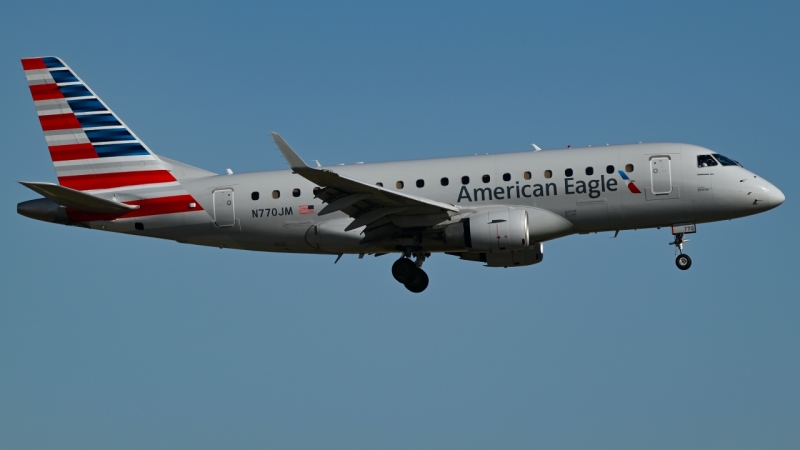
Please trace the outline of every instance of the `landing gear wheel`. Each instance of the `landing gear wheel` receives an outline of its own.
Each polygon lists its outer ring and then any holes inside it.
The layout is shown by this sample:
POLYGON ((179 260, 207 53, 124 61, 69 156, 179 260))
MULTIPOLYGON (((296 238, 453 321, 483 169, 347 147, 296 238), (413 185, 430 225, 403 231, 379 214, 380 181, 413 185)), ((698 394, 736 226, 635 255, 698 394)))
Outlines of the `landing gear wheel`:
POLYGON ((404 283, 409 276, 416 270, 418 270, 415 263, 411 260, 403 257, 397 260, 393 265, 391 270, 394 278, 400 283, 404 283))
POLYGON ((420 293, 424 291, 427 287, 429 283, 429 279, 426 273, 421 269, 414 267, 414 270, 409 274, 404 283, 403 283, 408 290, 414 293, 420 293))
POLYGON ((686 270, 690 268, 692 263, 691 259, 688 255, 684 254, 679 254, 681 255, 678 255, 675 262, 677 266, 680 270, 686 270))

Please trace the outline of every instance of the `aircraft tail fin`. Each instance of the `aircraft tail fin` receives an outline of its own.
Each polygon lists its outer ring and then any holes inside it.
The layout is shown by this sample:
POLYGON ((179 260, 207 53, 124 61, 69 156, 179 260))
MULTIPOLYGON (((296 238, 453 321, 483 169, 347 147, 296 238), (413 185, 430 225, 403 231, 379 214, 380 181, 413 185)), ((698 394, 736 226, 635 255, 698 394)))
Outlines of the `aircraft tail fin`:
POLYGON ((53 57, 22 58, 22 64, 36 108, 38 116, 60 184, 69 188, 81 191, 95 191, 153 184, 177 182, 166 166, 75 73, 61 59, 53 57))
POLYGON ((66 206, 71 220, 80 222, 197 211, 204 210, 180 183, 180 179, 210 176, 214 174, 175 161, 159 159, 136 135, 62 60, 56 57, 22 58, 22 64, 57 176, 60 187, 43 183, 30 183, 24 184, 59 205, 66 206))

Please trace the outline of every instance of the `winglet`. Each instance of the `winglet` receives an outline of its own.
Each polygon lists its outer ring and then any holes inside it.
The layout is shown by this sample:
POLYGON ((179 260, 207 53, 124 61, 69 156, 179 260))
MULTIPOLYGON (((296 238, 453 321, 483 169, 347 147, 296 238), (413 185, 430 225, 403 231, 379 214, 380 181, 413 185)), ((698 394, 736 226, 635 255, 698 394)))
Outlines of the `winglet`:
POLYGON ((277 146, 289 165, 294 171, 306 169, 311 169, 290 146, 285 141, 278 133, 270 132, 277 146))

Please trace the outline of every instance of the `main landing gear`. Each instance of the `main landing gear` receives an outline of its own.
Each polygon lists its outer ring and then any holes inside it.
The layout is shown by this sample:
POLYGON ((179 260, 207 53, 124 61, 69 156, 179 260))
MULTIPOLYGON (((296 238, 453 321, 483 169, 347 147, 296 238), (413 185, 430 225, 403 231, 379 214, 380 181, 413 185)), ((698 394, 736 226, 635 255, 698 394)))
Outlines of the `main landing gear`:
POLYGON ((426 289, 429 283, 429 279, 427 275, 421 268, 424 261, 429 254, 421 253, 417 253, 415 262, 410 259, 407 255, 404 255, 393 264, 392 269, 392 274, 397 281, 401 283, 410 291, 414 293, 421 293, 426 289))
POLYGON ((690 241, 684 238, 684 233, 675 233, 674 240, 670 245, 674 245, 676 249, 679 253, 675 261, 677 267, 681 270, 686 270, 690 268, 692 263, 691 258, 687 255, 683 253, 683 244, 690 241))

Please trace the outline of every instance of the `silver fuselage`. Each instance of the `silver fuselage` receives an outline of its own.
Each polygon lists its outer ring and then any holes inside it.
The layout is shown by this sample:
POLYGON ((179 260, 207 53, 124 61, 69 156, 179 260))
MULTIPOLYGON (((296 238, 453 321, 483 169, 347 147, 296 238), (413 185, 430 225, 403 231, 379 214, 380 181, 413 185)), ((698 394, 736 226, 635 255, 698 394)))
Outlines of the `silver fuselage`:
MULTIPOLYGON (((379 163, 334 166, 329 168, 339 174, 436 201, 455 205, 466 215, 483 208, 501 205, 525 207, 559 217, 570 225, 551 237, 571 234, 668 226, 681 223, 704 223, 752 215, 774 208, 783 202, 784 195, 768 181, 739 166, 698 167, 697 156, 714 152, 694 145, 667 143, 650 143, 379 163), (669 159, 669 193, 653 194, 653 183, 665 181, 652 179, 651 161, 655 156, 669 159), (632 193, 618 172, 634 168, 626 174, 642 193, 632 193), (469 184, 462 184, 462 177, 469 177, 469 184), (417 180, 424 180, 424 185, 417 188, 417 180), (448 178, 447 186, 442 185, 442 178, 448 178), (509 182, 503 179, 505 173, 510 175, 509 182), (587 176, 587 168, 592 168, 593 174, 587 176)), ((358 229, 345 234, 342 229, 353 220, 341 212, 324 216, 300 213, 300 206, 313 205, 318 212, 325 205, 314 196, 315 185, 289 170, 282 170, 181 179, 181 184, 203 208, 193 212, 88 223, 91 228, 173 240, 184 243, 259 251, 313 253, 355 253, 395 251, 396 243, 388 242, 367 251, 359 242, 363 237, 358 229), (221 227, 215 223, 214 191, 232 190, 233 226, 221 227), (313 226, 329 226, 341 234, 335 245, 327 247, 316 244, 310 232, 313 226), (258 192, 258 200, 252 200, 253 192, 258 192)), ((431 251, 447 251, 434 244, 425 249, 431 251)))

